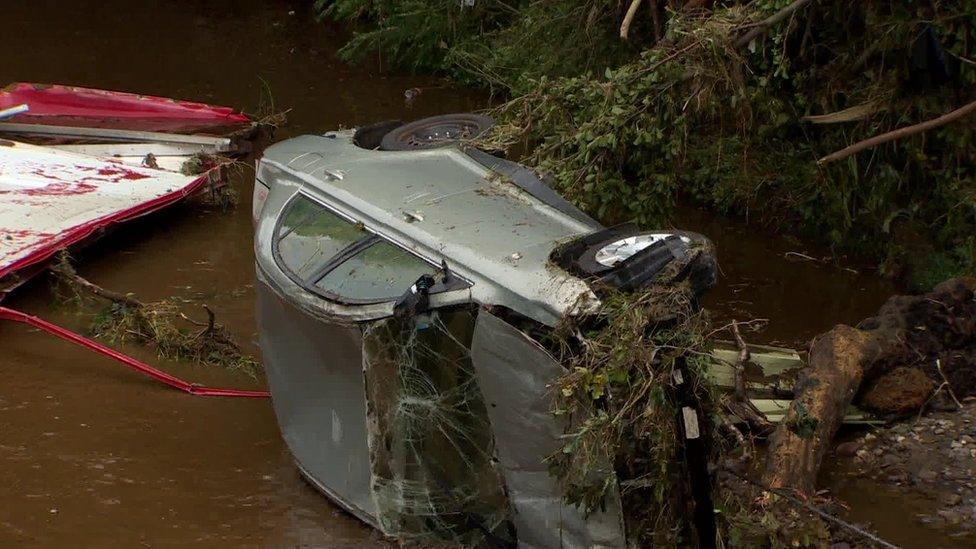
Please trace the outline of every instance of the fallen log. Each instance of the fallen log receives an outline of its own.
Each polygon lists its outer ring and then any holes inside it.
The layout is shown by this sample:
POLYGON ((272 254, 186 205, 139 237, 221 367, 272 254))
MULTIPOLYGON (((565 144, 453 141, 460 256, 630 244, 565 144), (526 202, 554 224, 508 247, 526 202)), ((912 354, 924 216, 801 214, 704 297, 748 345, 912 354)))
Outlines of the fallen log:
POLYGON ((795 389, 796 395, 785 417, 771 439, 763 482, 773 488, 792 488, 806 494, 812 494, 817 473, 824 455, 841 423, 845 413, 861 384, 866 364, 873 361, 877 353, 872 336, 867 333, 845 325, 839 325, 820 337, 812 344, 809 356, 809 367, 801 373, 795 389))
MULTIPOLYGON (((763 483, 774 488, 791 489, 808 495, 814 492, 817 472, 847 409, 864 385, 871 388, 871 382, 905 368, 916 368, 943 385, 951 395, 976 393, 976 385, 971 381, 974 365, 956 363, 948 373, 942 368, 946 360, 960 356, 971 356, 976 346, 976 278, 957 278, 939 284, 931 293, 919 296, 895 296, 888 300, 876 316, 865 320, 855 328, 841 324, 816 339, 811 346, 808 367, 801 373, 795 388, 795 396, 785 417, 771 437, 762 479, 763 483)), ((876 393, 872 397, 877 401, 884 402, 876 393)), ((892 413, 905 410, 877 410, 892 413)), ((900 372, 899 377, 913 379, 900 372)))

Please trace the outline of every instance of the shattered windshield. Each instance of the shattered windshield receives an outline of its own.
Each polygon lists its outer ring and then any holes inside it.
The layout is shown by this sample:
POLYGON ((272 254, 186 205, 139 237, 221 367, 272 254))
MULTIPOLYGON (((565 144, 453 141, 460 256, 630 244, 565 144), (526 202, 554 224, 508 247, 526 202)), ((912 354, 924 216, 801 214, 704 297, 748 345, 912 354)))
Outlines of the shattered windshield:
POLYGON ((513 535, 503 483, 492 463, 493 442, 486 407, 471 364, 470 345, 475 317, 466 310, 436 312, 410 319, 391 318, 371 325, 364 332, 365 376, 367 391, 367 418, 373 490, 381 525, 388 534, 415 541, 450 540, 466 546, 507 546, 513 535))

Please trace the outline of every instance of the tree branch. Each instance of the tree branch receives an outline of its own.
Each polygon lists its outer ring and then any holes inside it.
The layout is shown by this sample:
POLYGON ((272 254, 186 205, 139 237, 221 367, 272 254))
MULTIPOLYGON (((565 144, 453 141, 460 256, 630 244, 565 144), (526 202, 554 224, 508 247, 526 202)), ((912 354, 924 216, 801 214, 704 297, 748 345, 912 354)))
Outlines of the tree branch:
POLYGON ((62 261, 61 263, 55 264, 50 267, 52 271, 68 280, 79 287, 88 291, 93 294, 116 303, 119 303, 137 309, 145 308, 145 304, 133 297, 106 289, 91 282, 77 274, 67 263, 62 261))
POLYGON ((958 120, 976 112, 976 100, 958 109, 934 119, 910 126, 905 127, 860 141, 841 150, 830 154, 818 160, 818 164, 823 164, 843 159, 862 151, 871 148, 896 140, 918 134, 929 130, 934 129, 958 120))
POLYGON ((626 13, 620 28, 620 38, 627 41, 629 34, 629 30, 637 10, 642 0, 632 0, 632 1, 626 13))
POLYGON ((813 0, 795 0, 795 1, 769 17, 757 24, 735 42, 735 46, 739 48, 747 46, 753 40, 767 31, 770 27, 774 26, 811 2, 813 0))

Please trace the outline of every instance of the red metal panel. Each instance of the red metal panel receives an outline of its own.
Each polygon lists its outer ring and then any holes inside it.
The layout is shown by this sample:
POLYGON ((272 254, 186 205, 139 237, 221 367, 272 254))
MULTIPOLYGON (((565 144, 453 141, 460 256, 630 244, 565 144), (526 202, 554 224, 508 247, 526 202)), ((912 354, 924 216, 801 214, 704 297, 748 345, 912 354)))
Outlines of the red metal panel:
POLYGON ((108 125, 130 127, 134 129, 161 129, 169 127, 201 127, 248 124, 250 120, 246 115, 236 112, 232 108, 153 96, 69 86, 26 83, 14 83, 0 91, 0 109, 27 103, 30 109, 28 114, 16 116, 13 120, 20 122, 43 119, 44 123, 51 123, 50 119, 81 119, 97 122, 85 125, 104 126, 108 125), (144 124, 133 124, 141 120, 144 124))

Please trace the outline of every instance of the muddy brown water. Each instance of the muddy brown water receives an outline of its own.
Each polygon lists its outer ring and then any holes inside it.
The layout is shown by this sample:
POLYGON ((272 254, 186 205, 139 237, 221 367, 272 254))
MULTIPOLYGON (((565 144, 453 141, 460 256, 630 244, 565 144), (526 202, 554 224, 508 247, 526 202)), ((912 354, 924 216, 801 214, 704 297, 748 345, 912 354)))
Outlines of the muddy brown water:
MULTIPOLYGON (((383 544, 379 536, 328 502, 299 478, 283 445, 268 401, 192 397, 161 387, 105 359, 25 327, 0 323, 0 545, 233 545, 343 547, 371 547, 383 544)), ((0 37, 0 81, 56 82, 192 99, 256 110, 268 85, 277 109, 288 109, 289 122, 279 137, 393 118, 407 119, 484 107, 485 96, 453 88, 433 79, 385 73, 376 58, 352 68, 334 58, 346 34, 334 25, 314 24, 307 4, 267 0, 61 2, 38 0, 4 4, 0 37), (404 90, 418 86, 424 90, 411 109, 404 104, 404 90)), ((79 273, 107 287, 134 293, 145 302, 173 296, 185 300, 188 312, 208 303, 250 352, 257 354, 254 316, 249 179, 246 173, 234 180, 243 200, 235 210, 220 213, 190 202, 124 226, 80 255, 79 273)), ((873 274, 856 274, 831 264, 796 259, 795 251, 818 258, 821 254, 794 240, 763 237, 747 224, 688 210, 677 216, 681 226, 712 236, 720 250, 723 278, 707 302, 719 320, 767 318, 770 325, 749 337, 758 342, 798 345, 837 322, 855 322, 874 311, 894 289, 873 274)), ((19 290, 6 304, 83 332, 93 313, 58 304, 43 277, 19 290)), ((194 381, 217 386, 260 387, 262 382, 243 375, 160 360, 145 349, 126 347, 128 353, 194 381)), ((911 509, 886 501, 887 517, 874 510, 862 516, 908 544, 920 538, 886 526, 911 509)))

